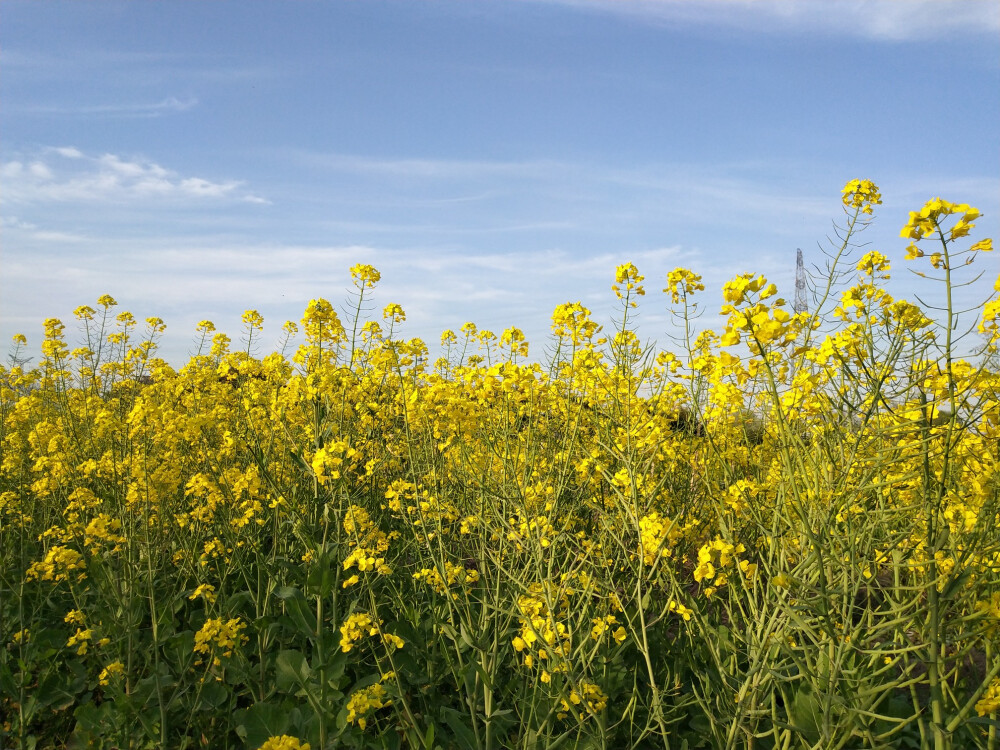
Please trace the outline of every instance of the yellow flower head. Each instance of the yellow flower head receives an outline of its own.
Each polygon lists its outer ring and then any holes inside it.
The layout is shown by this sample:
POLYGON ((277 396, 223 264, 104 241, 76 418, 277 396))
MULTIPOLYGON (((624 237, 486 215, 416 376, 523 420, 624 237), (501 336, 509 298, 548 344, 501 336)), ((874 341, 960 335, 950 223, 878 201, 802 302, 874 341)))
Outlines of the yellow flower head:
MULTIPOLYGON (((745 273, 723 284, 723 296, 728 305, 735 306, 742 304, 750 293, 756 293, 764 289, 766 293, 761 295, 761 299, 776 293, 776 286, 773 290, 767 286, 767 279, 760 274, 755 278, 753 273, 745 273)), ((729 312, 728 308, 724 308, 724 312, 729 312)))
POLYGON ((310 743, 303 743, 297 738, 287 735, 271 736, 257 750, 311 750, 310 743))
POLYGON ((93 319, 95 312, 91 307, 84 305, 76 308, 73 313, 76 318, 80 320, 89 321, 93 319))
POLYGON ((376 621, 369 615, 365 613, 355 613, 350 615, 340 627, 341 637, 340 645, 342 652, 346 653, 350 651, 357 642, 366 636, 374 636, 378 634, 381 621, 376 621))
POLYGON ((383 319, 395 323, 399 323, 406 320, 406 314, 402 307, 396 303, 391 303, 383 309, 383 319))
POLYGON ((869 215, 873 214, 873 206, 882 204, 881 195, 877 186, 870 180, 860 180, 856 179, 848 182, 842 190, 843 195, 842 199, 845 206, 849 207, 858 208, 864 213, 869 215))
POLYGON ((107 665, 102 671, 99 676, 99 684, 103 686, 108 686, 113 681, 120 679, 124 674, 125 668, 123 662, 119 661, 115 661, 107 665))
POLYGON ((872 251, 868 253, 857 263, 856 268, 865 275, 874 277, 877 273, 882 278, 887 278, 890 267, 890 263, 887 257, 881 253, 876 251, 872 251))
POLYGON ((248 328, 252 330, 262 328, 263 324, 263 316, 256 310, 246 310, 242 316, 242 323, 248 328))
POLYGON ((325 299, 312 299, 308 304, 301 322, 308 338, 311 342, 322 341, 339 340, 343 334, 343 327, 331 303, 325 299))
POLYGON ((381 277, 380 272, 372 266, 367 264, 357 264, 349 270, 355 286, 361 289, 371 289, 380 281, 381 277))
POLYGON ((68 639, 66 646, 71 648, 76 646, 78 655, 83 655, 87 653, 88 647, 93 634, 91 629, 78 628, 75 634, 68 639))
POLYGON ((590 319, 591 311, 580 302, 562 304, 556 307, 552 315, 552 329, 556 336, 569 338, 575 345, 591 339, 600 331, 601 327, 590 319))
POLYGON ((671 600, 668 605, 669 610, 681 616, 684 621, 689 621, 694 613, 695 611, 674 600, 671 600))
POLYGON ((204 598, 206 602, 210 604, 216 602, 216 595, 214 586, 207 584, 200 584, 188 598, 190 600, 194 600, 200 597, 204 598))
POLYGON ((235 648, 249 640, 242 632, 246 628, 246 624, 239 618, 233 618, 225 621, 221 618, 209 618, 195 636, 194 652, 208 655, 218 649, 223 651, 223 655, 230 656, 235 648))
POLYGON ((979 716, 985 716, 997 712, 1000 708, 1000 677, 993 680, 978 702, 976 703, 975 708, 979 716))
MULTIPOLYGON (((616 267, 615 278, 615 283, 612 287, 618 299, 623 299, 632 292, 639 297, 645 294, 644 289, 641 283, 644 279, 644 276, 640 275, 636 266, 631 263, 626 263, 616 267)), ((636 302, 630 302, 630 306, 635 307, 636 302)))
POLYGON ((701 276, 683 268, 676 268, 668 273, 667 278, 667 286, 663 291, 671 294, 672 302, 678 305, 682 294, 686 297, 697 291, 703 291, 705 288, 701 276))
MULTIPOLYGON (((940 231, 943 235, 944 231, 941 226, 944 219, 951 215, 961 215, 949 233, 949 239, 956 239, 967 235, 974 226, 974 220, 981 215, 978 209, 972 207, 967 204, 955 204, 937 197, 927 202, 919 212, 910 212, 908 223, 901 229, 900 236, 918 241, 929 237, 940 231)), ((910 249, 909 254, 915 254, 910 249)))
POLYGON ((362 731, 367 727, 366 717, 379 709, 389 706, 392 702, 388 697, 388 693, 381 683, 378 683, 356 691, 350 696, 347 706, 348 713, 347 718, 348 723, 356 723, 362 731))

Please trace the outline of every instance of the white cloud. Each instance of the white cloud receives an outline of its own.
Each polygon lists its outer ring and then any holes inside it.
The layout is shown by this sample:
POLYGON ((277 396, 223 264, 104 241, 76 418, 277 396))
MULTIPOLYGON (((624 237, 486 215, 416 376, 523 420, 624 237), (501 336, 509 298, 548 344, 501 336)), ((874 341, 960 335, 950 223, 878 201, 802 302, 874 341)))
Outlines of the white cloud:
POLYGON ((57 154, 66 158, 73 159, 78 159, 83 158, 84 154, 80 150, 73 147, 57 147, 52 149, 57 154))
POLYGON ((124 157, 113 153, 90 157, 74 147, 47 148, 42 156, 29 161, 16 159, 0 164, 0 176, 5 182, 2 199, 4 203, 29 204, 56 202, 88 204, 109 202, 119 204, 156 198, 182 202, 233 200, 255 203, 267 203, 266 199, 242 191, 243 182, 234 180, 215 181, 199 177, 186 177, 143 157, 124 157))
POLYGON ((457 159, 409 158, 398 159, 369 157, 350 154, 323 152, 296 151, 290 152, 290 158, 297 163, 341 172, 420 179, 461 179, 495 177, 526 178, 542 178, 550 176, 555 171, 565 171, 569 165, 550 160, 518 161, 465 160, 457 159))
POLYGON ((22 114, 35 115, 103 116, 110 117, 157 117, 167 114, 187 111, 197 105, 198 100, 193 98, 183 99, 168 97, 156 102, 150 102, 86 105, 29 105, 14 107, 14 111, 22 114))
POLYGON ((8 242, 18 242, 25 240, 47 243, 77 243, 84 242, 87 238, 81 235, 62 231, 40 228, 36 224, 21 220, 17 217, 0 217, 0 228, 7 237, 8 242))
POLYGON ((1000 29, 1000 4, 992 0, 833 0, 526 0, 532 2, 556 3, 635 17, 655 22, 717 25, 760 32, 833 34, 889 41, 924 39, 955 35, 996 34, 1000 29))
POLYGON ((2 333, 17 322, 34 342, 42 319, 60 315, 68 322, 71 309, 108 292, 139 317, 158 314, 170 325, 162 353, 176 364, 183 364, 196 322, 207 317, 237 341, 240 333, 239 312, 249 307, 258 308, 268 321, 266 338, 277 335, 282 320, 298 320, 309 299, 323 296, 343 311, 351 305, 349 267, 358 262, 371 263, 382 271, 383 277, 371 302, 369 316, 377 319, 386 303, 399 302, 409 314, 403 337, 420 336, 433 346, 444 328, 459 328, 467 319, 498 333, 511 324, 523 328, 540 357, 549 332, 549 317, 556 304, 582 298, 603 322, 615 299, 609 290, 616 264, 632 259, 647 276, 650 292, 657 290, 662 275, 677 263, 695 263, 692 254, 670 246, 631 253, 627 259, 609 252, 593 258, 580 258, 568 250, 523 251, 470 254, 457 250, 423 247, 380 247, 368 245, 200 244, 164 238, 145 242, 93 240, 69 254, 48 248, 13 256, 4 265, 5 307, 28 314, 29 325, 13 320, 2 320, 2 333), (31 292, 44 286, 49 291, 44 297, 31 292))
POLYGON ((343 219, 330 224, 339 230, 407 233, 441 231, 453 236, 505 232, 576 231, 594 220, 593 207, 602 206, 601 223, 633 220, 619 212, 663 211, 664 205, 676 219, 704 223, 711 205, 716 207, 712 222, 745 221, 747 217, 765 217, 779 201, 787 213, 793 213, 800 219, 826 219, 831 211, 830 195, 808 195, 792 187, 776 188, 767 180, 732 175, 747 173, 746 165, 657 163, 631 166, 554 160, 475 160, 424 158, 389 159, 342 153, 295 151, 284 153, 295 164, 322 170, 360 175, 378 181, 392 178, 391 187, 378 192, 378 205, 395 209, 426 209, 427 219, 419 224, 388 222, 377 225, 343 219), (498 222, 494 216, 484 221, 478 213, 474 224, 464 225, 457 219, 462 212, 447 210, 448 225, 437 225, 429 218, 437 215, 430 208, 478 202, 488 205, 507 205, 522 198, 518 219, 498 222), (533 206, 547 206, 548 215, 532 211, 533 206))

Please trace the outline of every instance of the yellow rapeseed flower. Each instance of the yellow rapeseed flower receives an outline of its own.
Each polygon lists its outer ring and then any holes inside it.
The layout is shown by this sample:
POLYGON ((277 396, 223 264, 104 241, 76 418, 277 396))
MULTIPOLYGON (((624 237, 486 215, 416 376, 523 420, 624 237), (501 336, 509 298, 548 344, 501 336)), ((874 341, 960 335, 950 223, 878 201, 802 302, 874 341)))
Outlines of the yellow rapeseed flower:
POLYGON ((124 675, 125 667, 122 661, 116 661, 107 665, 101 672, 98 679, 100 685, 107 686, 124 675))
POLYGON ((309 742, 303 743, 297 738, 287 735, 282 735, 278 736, 270 736, 257 750, 311 750, 311 746, 309 742))
POLYGON ((989 686, 975 706, 975 710, 979 716, 986 716, 994 713, 1000 710, 1000 678, 993 680, 989 686))
POLYGON ((702 282, 702 277, 687 269, 678 267, 669 272, 667 276, 667 287, 663 289, 663 293, 669 293, 673 303, 678 304, 682 295, 685 297, 689 296, 697 291, 702 291, 706 288, 702 282))
POLYGON ((881 195, 877 186, 870 180, 863 180, 855 179, 848 182, 842 190, 844 205, 848 207, 860 208, 862 212, 869 215, 873 214, 873 206, 882 204, 881 195))
POLYGON ((350 273, 354 284, 360 289, 368 289, 372 288, 380 281, 381 277, 380 273, 374 266, 366 264, 357 264, 351 268, 350 273))

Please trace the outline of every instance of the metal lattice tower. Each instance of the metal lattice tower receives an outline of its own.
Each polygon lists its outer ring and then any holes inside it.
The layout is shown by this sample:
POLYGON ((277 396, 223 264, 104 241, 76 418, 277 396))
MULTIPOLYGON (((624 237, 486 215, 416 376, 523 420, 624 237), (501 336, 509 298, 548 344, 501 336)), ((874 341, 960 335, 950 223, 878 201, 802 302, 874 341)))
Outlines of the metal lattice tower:
POLYGON ((803 261, 803 254, 801 249, 797 249, 795 284, 795 294, 793 306, 794 313, 803 313, 808 311, 806 276, 803 261))

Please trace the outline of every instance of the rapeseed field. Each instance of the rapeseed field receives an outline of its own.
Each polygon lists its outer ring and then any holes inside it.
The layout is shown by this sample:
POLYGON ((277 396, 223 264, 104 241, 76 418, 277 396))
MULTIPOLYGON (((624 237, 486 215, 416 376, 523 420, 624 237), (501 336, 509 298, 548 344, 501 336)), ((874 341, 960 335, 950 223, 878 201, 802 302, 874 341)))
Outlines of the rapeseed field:
POLYGON ((889 258, 854 241, 882 199, 873 182, 853 179, 843 190, 845 217, 824 278, 815 279, 809 309, 794 309, 762 275, 741 275, 724 284, 724 331, 698 329, 702 279, 679 268, 658 284, 677 323, 674 352, 642 342, 633 322, 648 282, 630 262, 614 271, 619 316, 602 327, 580 302, 557 307, 544 363, 532 359, 521 331, 447 330, 436 362, 424 342, 396 334, 406 312, 392 303, 375 320, 365 316, 381 274, 369 265, 354 266, 349 316, 324 299, 310 301, 300 325, 285 323, 285 346, 263 357, 254 355, 265 321, 250 309, 239 344, 202 321, 198 352, 178 371, 155 356, 163 320, 137 321, 107 296, 75 311, 83 340, 73 349, 60 320, 46 320, 41 361, 23 365, 21 336, 0 381, 0 747, 7 748, 650 748, 996 748, 1000 699, 1000 400, 998 296, 970 305, 960 291, 989 262, 992 240, 972 238, 977 209, 932 199, 902 229, 909 267, 938 286, 946 304, 936 311, 888 294, 889 258))

